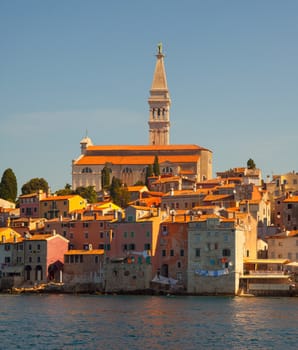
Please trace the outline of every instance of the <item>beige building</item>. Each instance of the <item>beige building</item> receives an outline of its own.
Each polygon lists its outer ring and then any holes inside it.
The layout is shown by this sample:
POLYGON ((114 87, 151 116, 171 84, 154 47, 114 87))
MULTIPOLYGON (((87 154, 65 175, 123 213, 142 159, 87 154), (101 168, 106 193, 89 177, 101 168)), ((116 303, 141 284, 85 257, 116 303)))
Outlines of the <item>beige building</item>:
POLYGON ((100 249, 94 249, 94 251, 90 245, 90 249, 82 250, 70 250, 65 254, 64 258, 63 277, 64 289, 67 291, 83 292, 98 291, 103 291, 103 286, 104 278, 103 274, 104 254, 104 250, 100 249))
POLYGON ((82 186, 94 186, 97 191, 102 190, 102 172, 105 167, 110 170, 110 178, 114 177, 118 178, 129 187, 140 181, 145 182, 147 167, 153 164, 157 155, 160 169, 162 175, 181 176, 198 181, 203 181, 212 177, 212 152, 204 147, 192 144, 180 145, 170 144, 170 108, 171 102, 168 88, 164 63, 164 57, 161 46, 159 44, 156 64, 150 94, 148 101, 149 105, 149 145, 141 145, 137 146, 129 145, 117 145, 95 146, 89 137, 83 138, 81 142, 81 154, 77 159, 73 160, 72 167, 72 189, 82 186))
POLYGON ((214 215, 200 218, 198 221, 189 222, 188 243, 188 280, 187 291, 191 294, 237 294, 239 291, 240 278, 243 273, 243 262, 245 257, 256 258, 256 248, 257 246, 256 233, 248 224, 248 218, 240 217, 233 219, 224 219, 214 215))
POLYGON ((279 234, 268 237, 267 241, 268 245, 268 259, 287 259, 293 261, 298 261, 298 230, 292 231, 285 231, 279 234))

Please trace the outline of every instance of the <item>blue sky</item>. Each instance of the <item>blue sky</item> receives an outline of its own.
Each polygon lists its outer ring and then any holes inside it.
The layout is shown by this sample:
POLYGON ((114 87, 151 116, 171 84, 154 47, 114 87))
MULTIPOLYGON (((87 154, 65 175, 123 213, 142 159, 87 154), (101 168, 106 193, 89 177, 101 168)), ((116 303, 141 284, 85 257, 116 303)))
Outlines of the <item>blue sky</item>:
POLYGON ((245 165, 250 157, 262 171, 264 177, 298 170, 296 144, 298 125, 297 111, 298 93, 298 1, 252 0, 209 0, 158 0, 145 1, 137 0, 116 1, 66 0, 39 1, 29 0, 1 0, 0 7, 0 177, 6 168, 12 168, 17 177, 19 190, 24 183, 35 177, 45 177, 53 191, 64 187, 65 183, 71 183, 71 161, 80 155, 80 140, 88 133, 94 144, 148 144, 148 100, 155 64, 156 45, 161 41, 163 45, 168 84, 172 101, 171 114, 171 144, 197 144, 213 151, 213 173, 245 165))

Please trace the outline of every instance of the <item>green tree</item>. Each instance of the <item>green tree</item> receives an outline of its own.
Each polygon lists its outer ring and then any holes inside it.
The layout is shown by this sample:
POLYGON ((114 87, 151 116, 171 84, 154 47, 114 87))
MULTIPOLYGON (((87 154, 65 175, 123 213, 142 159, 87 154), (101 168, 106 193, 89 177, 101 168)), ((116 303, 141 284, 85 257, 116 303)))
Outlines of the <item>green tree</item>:
POLYGON ((114 203, 119 206, 123 208, 125 208, 128 204, 130 200, 130 194, 128 190, 126 185, 122 185, 121 180, 113 176, 110 188, 110 196, 113 202, 114 203))
POLYGON ((43 178, 34 178, 30 180, 22 186, 21 191, 23 195, 25 194, 29 194, 37 192, 40 190, 47 193, 49 190, 49 186, 47 181, 43 178))
POLYGON ((17 180, 15 175, 12 169, 8 167, 4 172, 1 179, 0 186, 0 198, 10 201, 15 203, 17 195, 17 180))
POLYGON ((78 187, 74 192, 74 194, 77 194, 86 199, 89 203, 93 203, 97 202, 97 194, 94 188, 94 186, 89 186, 85 187, 78 187))
POLYGON ((256 165, 253 159, 250 158, 247 162, 247 168, 250 169, 255 169, 256 167, 256 165))
POLYGON ((115 205, 117 200, 118 202, 119 190, 121 186, 121 180, 113 176, 110 187, 110 196, 115 205))
POLYGON ((145 182, 145 183, 148 187, 149 183, 148 178, 153 176, 153 168, 151 164, 149 164, 146 169, 145 182))
POLYGON ((109 188, 110 184, 110 179, 111 169, 106 166, 102 169, 101 176, 101 183, 102 189, 105 189, 109 188))
POLYGON ((67 183, 64 188, 65 189, 62 189, 58 190, 54 193, 58 196, 70 195, 74 194, 74 192, 71 188, 71 185, 67 183))
POLYGON ((158 157, 156 154, 153 165, 153 172, 155 176, 159 176, 160 174, 160 169, 158 157))

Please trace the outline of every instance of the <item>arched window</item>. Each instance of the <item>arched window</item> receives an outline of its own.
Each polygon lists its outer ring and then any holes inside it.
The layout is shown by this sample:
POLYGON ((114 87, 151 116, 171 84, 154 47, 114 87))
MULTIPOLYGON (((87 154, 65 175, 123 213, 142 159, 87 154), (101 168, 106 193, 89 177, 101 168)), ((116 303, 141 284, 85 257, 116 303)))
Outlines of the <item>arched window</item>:
POLYGON ((165 174, 172 174, 173 173, 173 169, 172 168, 167 166, 167 167, 162 168, 162 173, 165 174))
POLYGON ((132 173, 132 169, 127 167, 123 169, 122 173, 125 174, 131 174, 132 173))
POLYGON ((92 169, 89 167, 85 167, 84 169, 83 167, 82 173, 92 173, 92 169))

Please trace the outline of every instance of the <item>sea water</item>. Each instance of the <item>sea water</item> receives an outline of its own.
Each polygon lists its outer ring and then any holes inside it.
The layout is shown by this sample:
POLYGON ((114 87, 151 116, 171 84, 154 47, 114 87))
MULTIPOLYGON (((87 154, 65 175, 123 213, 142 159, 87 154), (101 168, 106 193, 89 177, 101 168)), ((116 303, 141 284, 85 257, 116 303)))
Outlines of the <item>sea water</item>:
POLYGON ((144 349, 262 349, 296 349, 298 345, 298 298, 222 297, 146 296, 66 295, 55 294, 25 295, 12 295, 0 294, 0 349, 119 349, 123 350, 144 349))

